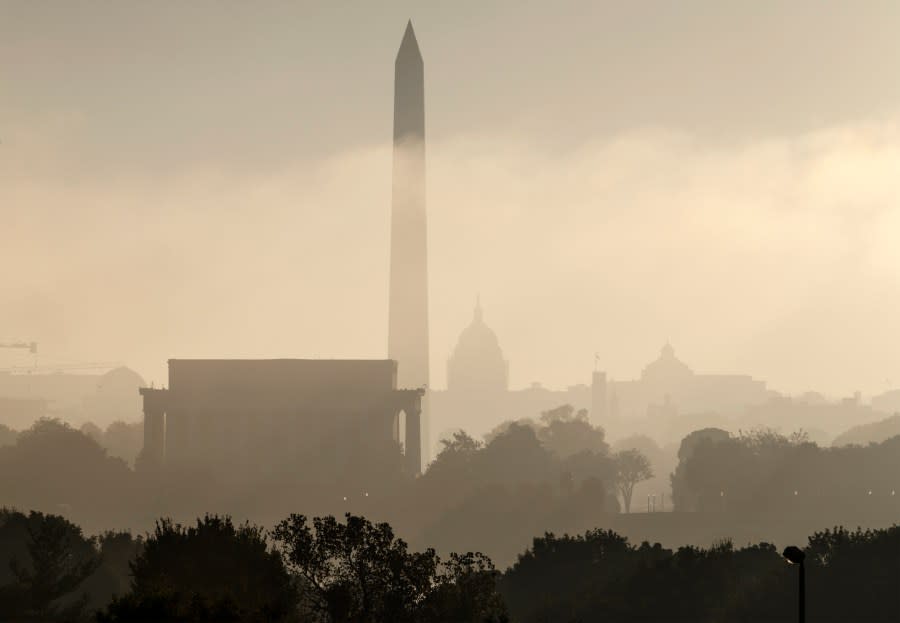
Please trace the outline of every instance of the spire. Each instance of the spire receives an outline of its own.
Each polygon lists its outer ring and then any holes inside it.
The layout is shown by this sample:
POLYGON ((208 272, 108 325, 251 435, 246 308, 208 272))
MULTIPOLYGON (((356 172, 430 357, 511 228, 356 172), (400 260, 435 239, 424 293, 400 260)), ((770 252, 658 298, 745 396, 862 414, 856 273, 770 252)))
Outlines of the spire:
POLYGON ((423 62, 411 20, 409 20, 406 28, 397 54, 396 63, 399 64, 404 60, 417 59, 419 63, 423 62))
POLYGON ((480 301, 480 292, 476 296, 476 305, 474 311, 473 322, 480 323, 483 321, 483 313, 480 301))

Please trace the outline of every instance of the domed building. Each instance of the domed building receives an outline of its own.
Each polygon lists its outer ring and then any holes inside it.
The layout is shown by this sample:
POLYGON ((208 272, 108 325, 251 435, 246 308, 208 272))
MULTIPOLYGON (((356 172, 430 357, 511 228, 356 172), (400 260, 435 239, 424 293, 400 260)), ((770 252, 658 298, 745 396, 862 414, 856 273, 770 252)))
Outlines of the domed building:
POLYGON ((120 366, 111 370, 100 376, 97 384, 96 391, 97 395, 110 396, 127 396, 132 399, 138 388, 146 386, 146 384, 143 378, 136 372, 130 368, 124 366, 120 366))
POLYGON ((683 362, 676 357, 672 345, 667 342, 661 350, 660 355, 656 360, 648 364, 642 371, 641 380, 646 385, 660 389, 667 388, 673 389, 683 387, 694 379, 694 372, 683 362))
POLYGON ((142 400, 138 392, 139 388, 146 385, 144 379, 135 371, 127 367, 121 366, 107 372, 96 379, 95 390, 92 394, 85 396, 83 400, 83 414, 86 419, 96 424, 105 426, 114 421, 136 422, 142 418, 142 400))
POLYGON ((698 374, 676 356, 672 344, 666 343, 661 350, 658 358, 646 365, 638 379, 611 382, 609 391, 615 393, 617 405, 610 407, 610 415, 614 418, 632 419, 646 417, 659 419, 681 413, 731 413, 740 412, 749 405, 763 404, 770 396, 764 382, 758 381, 747 375, 711 374, 698 374))
POLYGON ((478 394, 504 392, 508 390, 508 363, 504 358, 498 339, 494 331, 486 325, 483 319, 483 312, 479 300, 475 307, 472 321, 462 332, 447 365, 447 391, 469 394, 478 394))
POLYGON ((453 433, 462 430, 478 439, 504 422, 524 418, 537 418, 544 411, 569 403, 577 409, 590 407, 591 399, 591 387, 584 385, 572 386, 563 390, 548 389, 535 382, 522 389, 509 389, 509 367, 496 334, 484 321, 484 312, 478 299, 471 321, 462 331, 447 361, 447 390, 430 390, 428 394, 433 426, 429 440, 433 456, 441 451, 440 439, 449 439, 453 433))

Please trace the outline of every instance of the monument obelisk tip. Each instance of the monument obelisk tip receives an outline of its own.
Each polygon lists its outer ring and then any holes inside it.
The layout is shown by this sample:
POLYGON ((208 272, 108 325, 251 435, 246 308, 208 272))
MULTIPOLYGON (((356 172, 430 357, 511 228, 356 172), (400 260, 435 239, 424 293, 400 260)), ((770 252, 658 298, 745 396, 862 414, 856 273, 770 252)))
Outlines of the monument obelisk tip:
POLYGON ((397 55, 398 61, 403 57, 409 56, 416 57, 421 61, 421 54, 411 20, 411 18, 407 24, 397 55))

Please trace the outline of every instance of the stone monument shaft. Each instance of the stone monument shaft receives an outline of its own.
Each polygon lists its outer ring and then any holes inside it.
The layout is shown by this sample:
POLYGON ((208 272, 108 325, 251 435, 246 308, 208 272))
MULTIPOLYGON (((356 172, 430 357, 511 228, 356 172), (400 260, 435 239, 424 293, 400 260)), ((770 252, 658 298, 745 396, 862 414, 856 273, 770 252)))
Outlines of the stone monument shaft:
MULTIPOLYGON (((425 157, 424 98, 424 68, 422 58, 411 22, 407 26, 395 61, 391 238, 388 356, 398 362, 398 387, 411 389, 428 386, 429 380, 429 350, 425 157)), ((427 396, 423 401, 421 432, 424 450, 428 447, 427 396)), ((427 461, 427 452, 422 456, 427 461)))

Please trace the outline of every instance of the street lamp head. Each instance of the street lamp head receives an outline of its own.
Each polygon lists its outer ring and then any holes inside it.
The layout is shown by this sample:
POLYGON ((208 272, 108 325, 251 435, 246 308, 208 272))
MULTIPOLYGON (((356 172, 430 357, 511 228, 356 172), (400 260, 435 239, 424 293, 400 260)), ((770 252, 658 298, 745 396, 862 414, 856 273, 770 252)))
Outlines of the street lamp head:
POLYGON ((805 554, 802 550, 795 546, 789 546, 785 548, 782 554, 789 564, 802 564, 805 558, 805 554))

